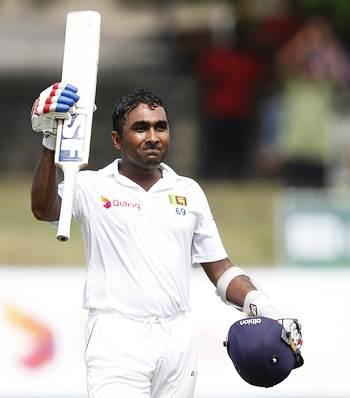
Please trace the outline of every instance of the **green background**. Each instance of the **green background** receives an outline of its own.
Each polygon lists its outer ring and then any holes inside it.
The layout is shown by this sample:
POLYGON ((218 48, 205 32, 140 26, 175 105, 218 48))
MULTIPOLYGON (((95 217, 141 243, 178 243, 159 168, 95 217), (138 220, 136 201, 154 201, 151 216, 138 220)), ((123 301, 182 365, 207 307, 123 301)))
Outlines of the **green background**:
MULTIPOLYGON (((273 264, 275 260, 274 256, 273 207, 274 199, 279 195, 279 188, 273 184, 254 182, 245 183, 221 182, 211 182, 199 181, 206 193, 226 249, 232 261, 238 264, 255 265, 273 264)), ((31 177, 2 177, 0 184, 0 196, 1 200, 0 213, 0 264, 65 265, 84 265, 84 252, 79 227, 74 221, 72 225, 72 235, 70 241, 64 243, 56 241, 55 230, 47 223, 38 221, 32 216, 30 205, 31 177)))

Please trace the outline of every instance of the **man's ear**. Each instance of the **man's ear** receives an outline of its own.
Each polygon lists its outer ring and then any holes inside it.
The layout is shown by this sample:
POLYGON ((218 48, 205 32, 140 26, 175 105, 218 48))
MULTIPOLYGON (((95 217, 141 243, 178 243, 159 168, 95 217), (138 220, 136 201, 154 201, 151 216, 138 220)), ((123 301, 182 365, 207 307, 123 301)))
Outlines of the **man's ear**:
POLYGON ((121 138, 119 133, 113 130, 111 136, 113 145, 117 150, 121 150, 122 146, 122 138, 121 138))

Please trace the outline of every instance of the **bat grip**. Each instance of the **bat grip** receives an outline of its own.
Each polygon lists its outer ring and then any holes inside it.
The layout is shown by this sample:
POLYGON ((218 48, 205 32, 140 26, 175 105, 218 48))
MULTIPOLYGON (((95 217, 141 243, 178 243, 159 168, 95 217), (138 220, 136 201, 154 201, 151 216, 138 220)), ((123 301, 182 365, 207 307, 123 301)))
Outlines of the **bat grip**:
POLYGON ((79 168, 71 164, 67 167, 63 167, 64 178, 63 193, 59 221, 57 234, 56 236, 58 240, 64 242, 70 239, 70 235, 71 219, 76 180, 76 178, 79 168))

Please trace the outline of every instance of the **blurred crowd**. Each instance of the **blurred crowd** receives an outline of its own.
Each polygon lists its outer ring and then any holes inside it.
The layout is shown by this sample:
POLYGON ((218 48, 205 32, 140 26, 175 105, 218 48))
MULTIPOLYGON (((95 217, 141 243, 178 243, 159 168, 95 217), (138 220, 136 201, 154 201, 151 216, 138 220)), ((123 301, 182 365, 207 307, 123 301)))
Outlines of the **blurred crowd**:
POLYGON ((191 46, 191 52, 187 51, 187 65, 195 76, 199 95, 198 110, 200 121, 200 150, 199 175, 206 178, 240 178, 255 177, 279 179, 284 186, 320 188, 350 183, 350 99, 348 94, 350 79, 350 61, 346 42, 338 36, 336 23, 323 12, 316 12, 311 15, 301 14, 299 8, 293 6, 294 2, 282 2, 263 18, 254 20, 238 16, 231 25, 217 23, 207 32, 196 33, 195 37, 179 40, 179 49, 184 57, 186 47, 191 46))
MULTIPOLYGON (((86 0, 83 5, 98 9, 103 14, 103 27, 97 95, 98 111, 94 116, 94 130, 104 132, 110 132, 110 109, 116 98, 136 87, 146 86, 160 93, 172 107, 174 140, 168 161, 181 173, 207 179, 236 179, 259 178, 278 181, 286 186, 316 188, 350 186, 350 99, 349 95, 350 67, 350 0, 107 0, 96 2, 86 0)), ((27 173, 35 167, 38 143, 29 136, 22 141, 23 130, 30 130, 28 115, 33 102, 41 88, 58 78, 60 70, 63 24, 66 11, 79 6, 67 0, 62 2, 35 0, 0 1, 0 16, 5 48, 10 52, 0 63, 0 80, 3 132, 0 136, 0 173, 27 173), (32 57, 38 52, 46 56, 32 57), (23 109, 19 116, 16 109, 23 109)), ((89 167, 98 168, 116 154, 106 143, 104 134, 94 134, 89 167)))

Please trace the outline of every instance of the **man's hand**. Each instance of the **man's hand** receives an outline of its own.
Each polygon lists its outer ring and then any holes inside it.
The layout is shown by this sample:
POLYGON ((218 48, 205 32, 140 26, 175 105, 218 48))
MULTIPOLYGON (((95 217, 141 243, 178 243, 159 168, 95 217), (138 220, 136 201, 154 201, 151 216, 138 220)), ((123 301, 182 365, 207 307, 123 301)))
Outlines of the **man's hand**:
POLYGON ((68 119, 72 110, 79 98, 77 94, 78 89, 70 84, 60 82, 54 84, 40 93, 39 98, 34 102, 31 114, 32 129, 37 132, 42 132, 44 135, 42 142, 43 146, 54 152, 56 144, 57 123, 57 119, 68 119))
POLYGON ((243 310, 249 317, 265 317, 277 320, 282 326, 284 330, 285 341, 290 345, 294 352, 300 352, 303 341, 302 339, 301 326, 298 320, 294 318, 283 317, 283 312, 275 306, 267 296, 258 290, 254 290, 247 293, 244 303, 243 310))

